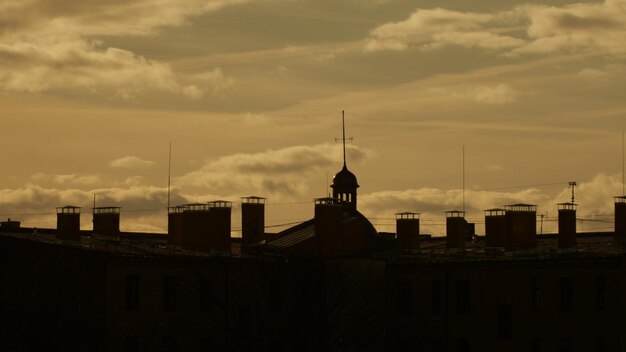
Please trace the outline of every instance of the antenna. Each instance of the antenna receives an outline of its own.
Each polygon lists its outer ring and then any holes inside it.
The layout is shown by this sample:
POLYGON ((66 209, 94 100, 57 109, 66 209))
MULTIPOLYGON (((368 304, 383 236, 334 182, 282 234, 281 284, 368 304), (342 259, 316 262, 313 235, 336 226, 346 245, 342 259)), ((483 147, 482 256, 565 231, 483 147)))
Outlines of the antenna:
POLYGON ((339 141, 341 140, 343 144, 343 162, 345 168, 346 166, 346 140, 348 140, 352 141, 354 139, 351 137, 346 139, 345 132, 345 113, 342 109, 342 137, 341 139, 337 138, 335 138, 335 142, 339 141))
POLYGON ((465 211, 465 147, 463 144, 462 151, 462 210, 465 211))
POLYGON ((571 203, 574 204, 575 204, 575 188, 577 185, 576 181, 572 181, 568 183, 571 188, 571 203))
POLYGON ((169 145, 169 149, 168 168, 168 176, 167 195, 167 208, 169 212, 170 204, 170 200, 171 176, 171 162, 172 148, 172 144, 170 141, 169 145))

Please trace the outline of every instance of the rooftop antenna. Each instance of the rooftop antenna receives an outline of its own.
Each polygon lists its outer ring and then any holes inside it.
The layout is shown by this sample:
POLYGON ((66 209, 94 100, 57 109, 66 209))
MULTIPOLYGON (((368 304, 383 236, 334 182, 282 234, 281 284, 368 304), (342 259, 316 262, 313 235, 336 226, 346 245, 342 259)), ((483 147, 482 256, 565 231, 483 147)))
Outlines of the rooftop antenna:
POLYGON ((576 181, 572 181, 568 183, 571 188, 571 204, 575 204, 575 188, 577 185, 576 181))
POLYGON ((167 208, 169 212, 170 204, 170 199, 171 191, 170 193, 171 187, 171 162, 172 148, 172 144, 170 141, 169 145, 169 149, 168 166, 168 176, 167 195, 167 208))
POLYGON ((465 147, 463 144, 462 151, 462 209, 465 213, 465 147))
POLYGON ((345 168, 346 166, 346 140, 348 140, 352 141, 354 139, 351 137, 346 139, 345 132, 345 113, 342 109, 342 139, 336 138, 335 139, 336 142, 341 140, 343 144, 343 164, 345 168))

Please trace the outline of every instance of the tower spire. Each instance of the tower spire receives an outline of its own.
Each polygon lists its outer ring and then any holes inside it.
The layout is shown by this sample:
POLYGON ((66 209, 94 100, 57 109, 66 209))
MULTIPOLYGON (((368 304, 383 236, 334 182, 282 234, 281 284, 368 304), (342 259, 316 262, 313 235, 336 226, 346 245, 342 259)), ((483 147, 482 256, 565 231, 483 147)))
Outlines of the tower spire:
POLYGON ((346 145, 345 126, 345 115, 343 109, 342 111, 342 131, 343 153, 343 162, 345 168, 346 166, 346 145))

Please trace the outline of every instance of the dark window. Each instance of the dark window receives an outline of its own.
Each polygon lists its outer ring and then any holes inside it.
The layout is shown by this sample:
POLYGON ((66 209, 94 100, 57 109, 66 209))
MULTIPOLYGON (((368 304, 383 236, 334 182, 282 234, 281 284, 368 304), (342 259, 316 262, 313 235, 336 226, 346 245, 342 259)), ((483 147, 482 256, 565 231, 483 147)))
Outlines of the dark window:
POLYGON ((537 278, 532 278, 531 281, 531 309, 535 311, 539 311, 540 309, 540 286, 539 279, 537 278))
POLYGON ((596 339, 596 347, 595 351, 598 352, 606 352, 606 340, 603 338, 601 337, 596 339))
POLYGON ((213 280, 205 277, 200 279, 200 305, 201 309, 209 309, 214 303, 213 280))
POLYGON ((470 282, 467 280, 458 280, 456 283, 456 309, 458 314, 469 314, 470 312, 471 293, 470 286, 470 282))
POLYGON ((163 309, 169 311, 176 310, 177 300, 177 278, 173 277, 165 277, 163 281, 163 309))
POLYGON ((531 352, 541 352, 541 339, 539 338, 533 338, 531 341, 531 352))
POLYGON ((128 352, 138 352, 139 350, 139 340, 137 336, 127 336, 125 342, 125 351, 128 352))
POLYGON ((561 338, 560 341, 560 347, 559 351, 562 352, 571 352, 572 350, 572 340, 569 338, 561 338))
POLYGON ((497 340, 510 340, 512 332, 512 309, 511 305, 498 305, 497 330, 497 340))
POLYGON ((439 280, 436 280, 432 281, 432 313, 435 314, 439 314, 441 311, 441 283, 439 280))
POLYGON ((167 352, 174 352, 178 351, 178 343, 176 339, 172 337, 164 337, 162 340, 162 351, 167 352))
POLYGON ((574 293, 575 287, 573 278, 561 278, 560 283, 560 309, 563 311, 574 311, 574 293))
POLYGON ((469 340, 465 339, 461 339, 457 340, 457 352, 469 352, 470 348, 469 347, 469 340))
POLYGON ((412 302, 411 281, 398 281, 397 295, 398 309, 398 314, 405 317, 411 315, 412 307, 412 302))
POLYGON ((596 291, 596 306, 598 310, 605 310, 606 308, 606 280, 604 276, 600 276, 597 278, 596 291))
POLYGON ((239 331, 242 337, 248 337, 251 335, 252 321, 252 309, 250 305, 241 305, 239 308, 239 331))
POLYGON ((126 278, 126 306, 127 310, 135 310, 139 309, 139 283, 140 285, 139 277, 135 275, 127 275, 126 278))
POLYGON ((280 311, 281 308, 282 286, 281 282, 276 280, 271 280, 269 283, 269 298, 268 302, 269 308, 272 312, 280 311))

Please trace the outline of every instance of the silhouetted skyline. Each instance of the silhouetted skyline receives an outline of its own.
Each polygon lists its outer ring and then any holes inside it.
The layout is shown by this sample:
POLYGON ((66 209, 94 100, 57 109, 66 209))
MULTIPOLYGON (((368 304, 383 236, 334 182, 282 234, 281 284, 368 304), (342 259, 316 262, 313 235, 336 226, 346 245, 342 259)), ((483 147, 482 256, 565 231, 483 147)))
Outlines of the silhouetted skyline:
POLYGON ((0 216, 19 218, 29 226, 53 226, 55 207, 67 204, 90 206, 95 192, 100 204, 126 208, 121 226, 131 230, 164 231, 169 142, 173 144, 172 195, 174 203, 227 199, 233 201, 251 194, 268 197, 267 225, 305 220, 311 216, 311 199, 326 195, 329 179, 341 166, 341 146, 334 143, 341 111, 345 110, 352 142, 346 146, 351 170, 360 177, 359 207, 381 231, 393 227, 393 213, 404 211, 422 212, 425 231, 443 234, 443 211, 461 207, 461 147, 466 146, 466 204, 469 218, 480 218, 484 209, 517 202, 535 203, 546 220, 545 231, 556 231, 554 204, 568 200, 568 181, 578 181, 579 217, 594 220, 583 223, 583 229, 608 227, 612 205, 610 197, 621 193, 621 133, 626 127, 624 64, 626 7, 623 0, 593 1, 490 2, 362 1, 166 1, 156 7, 138 0, 122 2, 103 0, 93 6, 39 1, 0 5, 1 28, 0 107, 4 113, 0 143, 9 172, 0 176, 0 216))

